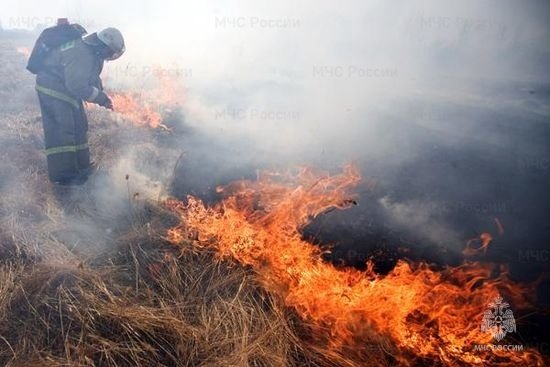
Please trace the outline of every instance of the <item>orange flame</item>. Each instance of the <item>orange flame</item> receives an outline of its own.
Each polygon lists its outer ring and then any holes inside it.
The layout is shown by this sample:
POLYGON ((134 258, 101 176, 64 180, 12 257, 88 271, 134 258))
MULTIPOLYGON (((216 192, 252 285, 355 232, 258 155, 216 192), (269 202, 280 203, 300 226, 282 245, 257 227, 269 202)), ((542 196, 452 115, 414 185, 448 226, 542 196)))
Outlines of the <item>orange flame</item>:
POLYGON ((488 232, 483 232, 478 237, 471 239, 467 242, 466 247, 463 251, 463 255, 468 257, 477 255, 482 254, 486 254, 488 248, 494 237, 488 232))
MULTIPOLYGON (((130 91, 115 91, 108 93, 111 97, 114 107, 114 111, 118 113, 126 120, 137 126, 148 126, 152 128, 161 128, 170 130, 166 125, 162 123, 162 117, 161 113, 170 112, 181 106, 184 93, 183 88, 182 80, 178 78, 154 74, 155 78, 148 83, 146 88, 138 92, 130 91)), ((105 79, 111 79, 108 74, 105 79)))
POLYGON ((113 102, 114 111, 119 113, 136 125, 146 125, 153 128, 163 127, 167 127, 161 123, 162 119, 160 114, 152 109, 146 102, 138 102, 137 98, 131 94, 127 93, 115 93, 110 96, 113 102))
POLYGON ((501 275, 494 278, 492 266, 474 263, 437 271, 433 270, 425 263, 411 264, 401 260, 389 274, 382 276, 375 273, 370 265, 367 271, 352 269, 338 269, 322 260, 322 250, 303 240, 300 231, 312 218, 335 208, 347 208, 355 202, 351 190, 361 179, 356 167, 347 166, 342 174, 334 176, 304 168, 297 175, 265 173, 256 181, 241 181, 219 189, 226 198, 214 207, 207 207, 199 200, 190 196, 186 204, 175 200, 167 202, 167 206, 181 215, 181 224, 168 232, 168 238, 172 243, 183 246, 183 240, 192 239, 196 246, 215 248, 220 258, 231 258, 254 269, 262 286, 279 296, 303 318, 313 324, 320 341, 325 335, 331 348, 353 347, 353 351, 366 360, 370 356, 366 342, 373 333, 387 337, 400 349, 396 357, 401 364, 409 364, 407 355, 430 359, 446 366, 466 365, 483 365, 498 361, 500 367, 521 365, 543 366, 542 357, 537 351, 529 349, 514 352, 494 350, 476 351, 474 345, 491 343, 492 337, 480 330, 483 314, 489 302, 502 292, 515 308, 527 307, 530 302, 525 298, 532 286, 511 283, 507 278, 505 269, 501 267, 501 275))
MULTIPOLYGON (((485 255, 489 246, 493 240, 492 234, 488 232, 484 232, 478 237, 470 239, 467 243, 465 248, 462 252, 463 255, 469 257, 478 255, 482 254, 485 255)), ((504 235, 504 228, 502 224, 499 219, 495 216, 494 220, 499 236, 504 235)))

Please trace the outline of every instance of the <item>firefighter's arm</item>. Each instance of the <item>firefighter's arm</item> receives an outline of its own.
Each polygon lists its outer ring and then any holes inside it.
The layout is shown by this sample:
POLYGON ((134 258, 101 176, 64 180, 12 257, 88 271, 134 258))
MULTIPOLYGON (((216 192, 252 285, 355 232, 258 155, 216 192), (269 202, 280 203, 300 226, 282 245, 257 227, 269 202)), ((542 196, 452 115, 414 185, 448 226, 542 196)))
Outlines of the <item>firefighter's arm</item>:
POLYGON ((97 85, 99 89, 99 93, 94 102, 95 103, 108 109, 112 110, 114 109, 112 101, 108 96, 108 95, 103 92, 103 86, 101 78, 98 78, 97 83, 97 85))
POLYGON ((92 58, 82 57, 72 57, 65 63, 64 68, 65 86, 69 92, 71 94, 76 98, 90 102, 95 103, 100 91, 97 87, 93 86, 90 82, 92 78, 90 76, 92 72, 94 64, 92 58))
POLYGON ((75 57, 66 63, 64 67, 65 85, 68 91, 76 98, 89 102, 94 103, 109 109, 113 109, 112 101, 105 93, 91 82, 94 79, 91 74, 93 73, 94 67, 94 63, 93 59, 84 57, 79 58, 75 57))

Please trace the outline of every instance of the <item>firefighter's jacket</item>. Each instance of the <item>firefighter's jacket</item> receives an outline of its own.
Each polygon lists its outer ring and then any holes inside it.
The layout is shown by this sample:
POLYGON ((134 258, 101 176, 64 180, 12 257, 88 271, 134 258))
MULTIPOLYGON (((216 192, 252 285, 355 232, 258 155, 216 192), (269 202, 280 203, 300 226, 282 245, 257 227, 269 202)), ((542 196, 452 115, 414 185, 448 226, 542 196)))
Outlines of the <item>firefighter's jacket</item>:
POLYGON ((78 39, 66 43, 50 53, 44 61, 44 69, 37 74, 36 85, 42 114, 48 170, 50 180, 61 183, 70 183, 82 177, 88 168, 90 163, 87 136, 88 125, 83 101, 93 102, 102 91, 102 85, 100 77, 104 61, 94 51, 92 47, 78 39))

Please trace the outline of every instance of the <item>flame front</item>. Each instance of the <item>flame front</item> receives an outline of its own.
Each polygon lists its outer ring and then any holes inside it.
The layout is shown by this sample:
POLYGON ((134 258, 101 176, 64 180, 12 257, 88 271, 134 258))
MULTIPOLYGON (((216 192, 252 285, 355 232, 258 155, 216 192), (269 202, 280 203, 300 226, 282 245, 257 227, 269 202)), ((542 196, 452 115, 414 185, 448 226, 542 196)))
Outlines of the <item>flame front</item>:
POLYGON ((373 335, 389 338, 397 348, 395 357, 401 364, 408 365, 411 358, 428 359, 449 366, 465 364, 511 366, 520 365, 543 366, 542 358, 536 350, 506 351, 475 351, 474 345, 491 343, 491 336, 480 330, 483 313, 489 302, 503 292, 515 308, 528 307, 526 296, 531 290, 530 286, 514 284, 507 279, 505 270, 495 278, 489 265, 473 263, 439 271, 433 270, 425 263, 411 264, 401 260, 390 273, 384 276, 376 274, 369 265, 367 272, 354 269, 338 269, 322 260, 322 249, 303 240, 300 231, 312 218, 335 208, 345 208, 354 203, 353 189, 361 179, 356 167, 347 166, 342 174, 332 176, 304 168, 297 174, 264 174, 256 181, 241 181, 219 189, 226 199, 213 207, 208 207, 195 197, 188 197, 188 202, 171 201, 166 204, 181 215, 182 223, 169 231, 168 238, 172 243, 182 245, 184 239, 193 238, 196 246, 214 247, 221 258, 231 258, 254 269, 263 287, 278 295, 304 319, 313 324, 318 338, 327 341, 330 348, 342 348, 349 345, 362 358, 368 358, 369 351, 365 342, 373 339, 373 335))
POLYGON ((119 113, 137 125, 147 125, 153 128, 164 126, 161 124, 162 119, 160 114, 152 109, 148 104, 142 101, 138 102, 139 99, 135 96, 129 93, 115 93, 111 96, 113 103, 114 111, 119 113))

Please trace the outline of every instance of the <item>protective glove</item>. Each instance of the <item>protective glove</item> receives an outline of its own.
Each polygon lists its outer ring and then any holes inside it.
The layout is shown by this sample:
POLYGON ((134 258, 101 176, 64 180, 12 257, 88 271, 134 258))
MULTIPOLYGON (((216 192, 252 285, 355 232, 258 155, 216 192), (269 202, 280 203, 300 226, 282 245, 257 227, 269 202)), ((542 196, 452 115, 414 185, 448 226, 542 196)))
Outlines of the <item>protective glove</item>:
POLYGON ((104 92, 100 92, 98 96, 95 100, 94 102, 100 106, 101 106, 108 109, 113 110, 113 105, 112 101, 104 92))

